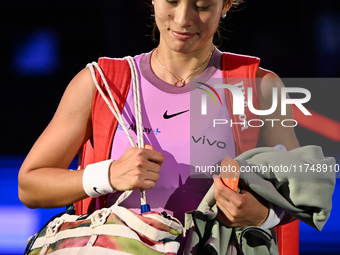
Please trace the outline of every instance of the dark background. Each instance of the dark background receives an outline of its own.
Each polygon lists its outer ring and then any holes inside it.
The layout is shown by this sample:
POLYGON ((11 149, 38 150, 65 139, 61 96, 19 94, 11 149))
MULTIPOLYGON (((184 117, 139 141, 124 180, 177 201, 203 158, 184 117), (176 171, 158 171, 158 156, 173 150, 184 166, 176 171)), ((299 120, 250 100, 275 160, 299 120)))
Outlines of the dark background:
MULTIPOLYGON (((143 1, 132 0, 116 1, 40 1, 0 1, 0 25, 1 37, 0 41, 1 107, 1 128, 0 153, 27 153, 34 142, 52 118, 65 88, 71 79, 89 62, 97 60, 99 56, 122 57, 128 55, 132 56, 152 50, 157 44, 150 40, 152 21, 148 5, 143 1)), ((261 67, 274 71, 281 77, 340 77, 340 1, 334 0, 317 1, 313 0, 283 1, 262 0, 248 1, 238 10, 228 15, 228 20, 224 22, 224 41, 221 50, 261 57, 261 67)), ((338 89, 330 92, 320 87, 320 90, 313 94, 308 106, 312 109, 328 116, 340 122, 338 111, 338 89)), ((328 152, 336 152, 337 145, 298 127, 297 133, 302 145, 311 143, 323 145, 328 152)))
MULTIPOLYGON (((67 84, 88 63, 96 60, 102 56, 118 57, 131 56, 152 50, 157 44, 151 41, 151 14, 145 0, 54 1, 14 1, 0 1, 0 154, 1 186, 0 213, 12 212, 12 206, 28 215, 33 212, 22 207, 16 196, 17 172, 25 155, 52 118, 67 84), (4 192, 12 193, 12 197, 4 192)), ((274 71, 282 78, 340 78, 340 0, 295 0, 276 1, 270 0, 247 0, 240 9, 228 15, 228 20, 224 21, 224 40, 220 50, 261 57, 261 67, 274 71)), ((334 197, 334 208, 330 221, 321 233, 302 225, 300 234, 301 254, 339 254, 338 240, 340 223, 336 214, 340 212, 339 203, 339 195, 334 197)), ((340 90, 337 86, 327 87, 322 85, 315 87, 300 86, 311 90, 312 98, 306 107, 335 121, 335 125, 331 131, 340 134, 339 94, 340 90)), ((325 153, 335 156, 339 164, 340 152, 339 139, 330 139, 316 132, 297 126, 296 132, 301 145, 314 144, 322 146, 325 153)), ((0 237, 12 237, 8 232, 13 226, 9 224, 7 228, 0 227, 0 237)), ((315 125, 318 129, 331 130, 329 125, 316 121, 315 125)), ((46 216, 41 216, 37 227, 47 221, 46 216)), ((10 254, 0 248, 0 254, 10 254)), ((18 232, 13 232, 13 236, 18 236, 18 232)))

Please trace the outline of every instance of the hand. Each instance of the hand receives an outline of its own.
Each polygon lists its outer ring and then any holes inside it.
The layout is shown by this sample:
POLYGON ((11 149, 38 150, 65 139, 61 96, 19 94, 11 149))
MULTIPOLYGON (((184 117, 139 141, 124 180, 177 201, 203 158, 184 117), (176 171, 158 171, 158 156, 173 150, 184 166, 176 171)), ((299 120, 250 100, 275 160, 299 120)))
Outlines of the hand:
POLYGON ((214 183, 215 191, 214 196, 216 200, 216 205, 219 207, 218 220, 229 227, 236 227, 257 226, 265 220, 269 213, 268 204, 265 200, 257 196, 256 197, 252 194, 247 186, 238 193, 237 193, 225 186, 220 178, 214 178, 214 183))
POLYGON ((164 155, 161 153, 156 151, 152 145, 146 145, 145 148, 138 148, 132 147, 127 150, 119 159, 115 161, 111 164, 110 169, 109 177, 111 186, 116 189, 122 191, 130 190, 135 189, 150 189, 154 187, 156 182, 159 178, 159 173, 161 169, 161 166, 164 160, 164 155))

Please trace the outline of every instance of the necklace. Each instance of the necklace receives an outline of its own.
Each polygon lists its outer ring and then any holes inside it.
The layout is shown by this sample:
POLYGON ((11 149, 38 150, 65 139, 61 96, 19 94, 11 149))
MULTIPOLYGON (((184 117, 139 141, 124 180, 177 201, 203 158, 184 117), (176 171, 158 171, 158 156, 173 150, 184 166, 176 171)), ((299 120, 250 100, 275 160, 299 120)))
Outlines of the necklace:
POLYGON ((206 60, 197 68, 194 71, 184 78, 182 78, 176 75, 164 66, 160 60, 158 56, 158 47, 156 50, 156 56, 157 60, 161 66, 177 79, 177 81, 174 85, 178 87, 182 87, 186 84, 185 81, 191 76, 203 67, 208 61, 211 57, 214 49, 214 47, 213 47, 206 60))

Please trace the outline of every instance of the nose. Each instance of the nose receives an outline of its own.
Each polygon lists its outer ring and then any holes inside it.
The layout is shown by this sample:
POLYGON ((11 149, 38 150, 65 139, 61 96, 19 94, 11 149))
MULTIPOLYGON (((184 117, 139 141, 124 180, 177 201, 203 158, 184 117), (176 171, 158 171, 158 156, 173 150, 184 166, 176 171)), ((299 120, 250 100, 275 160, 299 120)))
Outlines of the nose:
POLYGON ((177 9, 175 13, 174 21, 182 28, 186 28, 192 26, 194 22, 195 12, 191 7, 183 3, 178 6, 177 9))

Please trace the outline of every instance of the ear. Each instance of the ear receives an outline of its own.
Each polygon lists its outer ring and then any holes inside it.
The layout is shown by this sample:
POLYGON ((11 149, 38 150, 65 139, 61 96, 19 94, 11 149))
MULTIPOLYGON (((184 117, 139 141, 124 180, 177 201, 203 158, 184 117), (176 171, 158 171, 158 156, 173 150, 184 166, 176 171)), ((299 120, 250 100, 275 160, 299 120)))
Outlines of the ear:
POLYGON ((226 0, 225 4, 222 10, 222 14, 226 14, 232 6, 232 0, 226 0))

